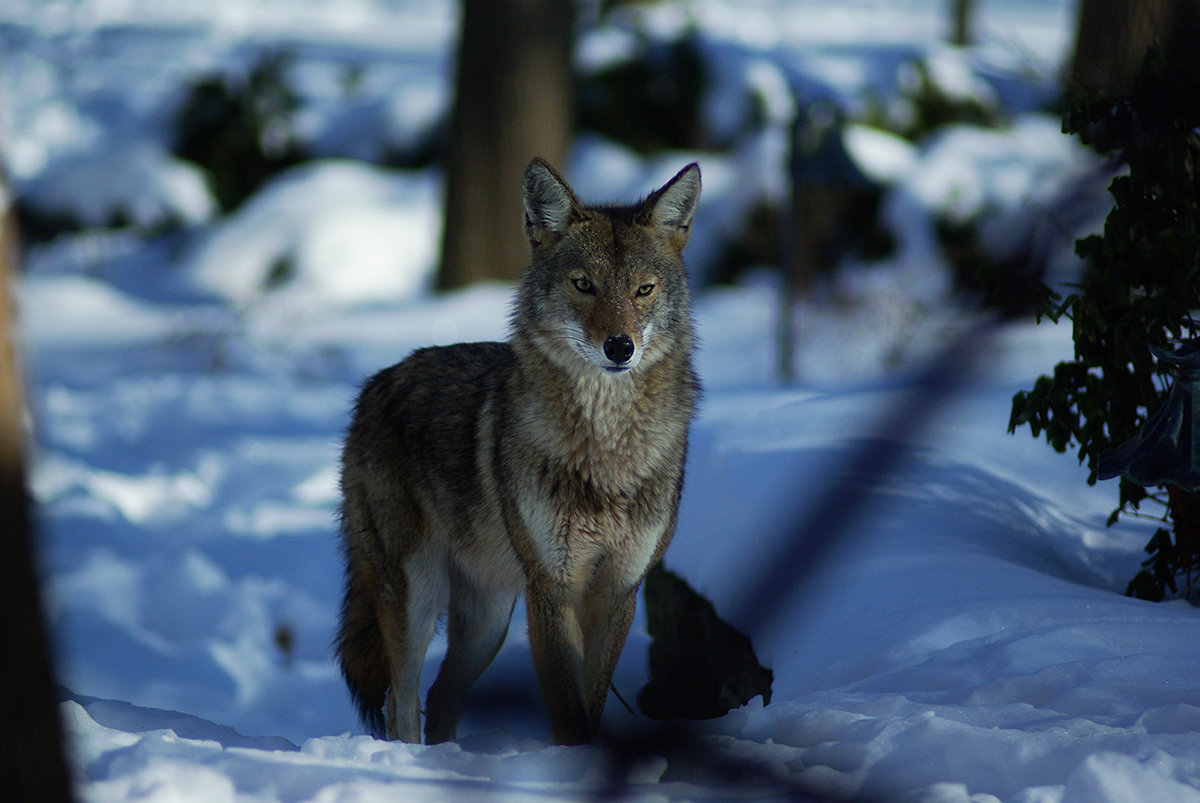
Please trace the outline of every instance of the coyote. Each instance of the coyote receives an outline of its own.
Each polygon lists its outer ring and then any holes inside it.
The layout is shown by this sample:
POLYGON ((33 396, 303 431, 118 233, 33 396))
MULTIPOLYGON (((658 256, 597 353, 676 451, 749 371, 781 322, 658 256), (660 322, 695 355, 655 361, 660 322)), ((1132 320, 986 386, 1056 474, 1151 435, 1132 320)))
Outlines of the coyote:
POLYGON ((515 600, 525 592, 532 655, 555 742, 573 745, 594 740, 613 674, 634 614, 638 586, 674 535, 689 431, 700 386, 691 364, 695 338, 682 255, 701 187, 699 167, 692 163, 641 202, 630 206, 585 206, 548 163, 536 158, 525 171, 522 188, 531 259, 516 292, 509 340, 420 349, 367 381, 358 399, 343 451, 341 538, 348 569, 336 651, 363 724, 378 736, 420 743, 419 675, 439 616, 447 609, 448 651, 426 699, 425 742, 453 740, 471 688, 505 640, 515 600))

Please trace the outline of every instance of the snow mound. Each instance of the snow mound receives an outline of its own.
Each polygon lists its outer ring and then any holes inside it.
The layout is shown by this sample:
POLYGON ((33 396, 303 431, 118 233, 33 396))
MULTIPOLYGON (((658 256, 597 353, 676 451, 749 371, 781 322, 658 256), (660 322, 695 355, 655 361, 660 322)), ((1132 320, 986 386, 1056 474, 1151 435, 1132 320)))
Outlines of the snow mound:
MULTIPOLYGON (((389 801, 398 799, 436 803, 450 799, 493 799, 490 793, 504 790, 517 799, 585 798, 603 793, 611 780, 602 751, 597 748, 566 748, 504 732, 429 747, 377 741, 369 737, 344 735, 309 739, 298 749, 282 740, 246 737, 226 728, 169 712, 82 698, 61 703, 60 712, 73 740, 73 760, 80 777, 101 777, 84 790, 88 800, 111 801, 138 799, 199 801, 239 799, 252 789, 270 796, 256 799, 389 801), (114 755, 119 755, 120 774, 105 778, 114 755)), ((628 783, 630 791, 654 791, 667 762, 652 757, 632 762, 616 780, 628 783)))
POLYGON ((399 173, 352 161, 330 160, 304 164, 273 179, 230 218, 218 224, 187 261, 184 269, 199 287, 243 308, 270 296, 289 296, 320 304, 338 306, 400 301, 413 297, 426 287, 434 268, 440 241, 441 224, 436 197, 440 189, 432 173, 399 173))
POLYGON ((177 224, 194 225, 208 222, 217 208, 202 170, 195 165, 172 156, 161 147, 147 140, 70 153, 54 158, 35 178, 23 183, 21 197, 37 214, 87 227, 102 227, 128 223, 144 229, 155 229, 177 224))
POLYGON ((951 223, 964 223, 980 217, 985 246, 999 248, 1014 240, 1013 227, 1018 219, 1026 226, 1031 218, 1043 217, 1055 196, 1099 162, 1096 156, 1075 139, 1062 135, 1059 117, 1046 114, 1031 114, 1019 116, 1009 129, 987 130, 965 125, 948 126, 933 136, 908 184, 910 191, 929 208, 945 216, 951 223))
POLYGON ((180 313, 178 309, 162 309, 128 296, 102 280, 76 275, 59 276, 28 276, 18 287, 18 309, 22 339, 42 345, 75 345, 86 343, 95 346, 106 346, 161 338, 177 325, 180 313))
POLYGON ((888 184, 906 177, 912 173, 918 160, 917 148, 905 139, 884 130, 860 124, 850 123, 845 126, 842 136, 844 146, 855 165, 870 179, 879 184, 888 184))

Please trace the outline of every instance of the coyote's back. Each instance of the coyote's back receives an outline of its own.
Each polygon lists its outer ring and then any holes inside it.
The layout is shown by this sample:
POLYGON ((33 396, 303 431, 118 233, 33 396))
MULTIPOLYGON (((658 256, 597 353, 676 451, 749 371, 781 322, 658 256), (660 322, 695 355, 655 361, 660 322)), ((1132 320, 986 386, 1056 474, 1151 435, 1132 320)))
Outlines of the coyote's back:
POLYGON ((691 164, 643 202, 630 206, 585 207, 546 162, 533 161, 522 182, 531 260, 517 291, 510 341, 422 349, 368 380, 358 400, 343 452, 342 543, 347 562, 346 589, 336 646, 346 679, 361 716, 375 734, 420 742, 419 673, 438 618, 447 609, 447 654, 426 699, 424 735, 429 743, 453 738, 470 689, 503 643, 516 597, 525 592, 531 650, 554 736, 564 743, 592 740, 635 608, 637 590, 647 569, 665 550, 674 532, 689 428, 699 387, 691 363, 694 340, 682 255, 700 188, 699 168, 691 164))

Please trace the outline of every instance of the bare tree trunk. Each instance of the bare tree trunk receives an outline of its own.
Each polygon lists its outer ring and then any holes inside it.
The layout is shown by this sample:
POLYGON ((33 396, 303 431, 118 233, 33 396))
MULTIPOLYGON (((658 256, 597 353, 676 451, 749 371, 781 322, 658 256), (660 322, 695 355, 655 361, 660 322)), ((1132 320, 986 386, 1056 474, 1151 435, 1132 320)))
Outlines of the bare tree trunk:
POLYGON ((520 179, 530 159, 538 155, 561 167, 572 129, 572 47, 575 3, 571 0, 464 0, 454 111, 451 120, 446 188, 446 215, 439 287, 449 288, 488 278, 515 279, 528 262, 528 245, 524 237, 520 179))
POLYGON ((0 653, 0 733, 0 772, 7 799, 35 803, 64 803, 71 800, 70 780, 63 752, 63 732, 56 708, 56 690, 45 632, 34 554, 32 525, 25 481, 21 383, 13 332, 11 278, 16 260, 15 223, 7 202, 5 183, 0 175, 0 536, 3 540, 4 557, 0 562, 0 587, 4 594, 4 645, 0 653))
POLYGON ((1126 92, 1150 45, 1158 45, 1171 59, 1198 45, 1192 37, 1197 10, 1197 0, 1081 0, 1075 50, 1070 70, 1069 85, 1077 91, 1090 94, 1102 90, 1126 92))
POLYGON ((952 10, 952 26, 951 43, 957 46, 966 46, 972 43, 972 25, 975 6, 975 0, 951 0, 952 10))

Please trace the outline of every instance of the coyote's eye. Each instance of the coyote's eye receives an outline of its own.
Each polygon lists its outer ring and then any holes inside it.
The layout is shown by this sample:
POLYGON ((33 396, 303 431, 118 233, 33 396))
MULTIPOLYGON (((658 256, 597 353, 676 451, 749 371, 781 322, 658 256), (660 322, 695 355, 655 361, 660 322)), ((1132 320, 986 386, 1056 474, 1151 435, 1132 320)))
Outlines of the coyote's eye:
POLYGON ((648 283, 640 286, 635 294, 639 297, 647 297, 652 293, 655 287, 654 283, 648 283))
POLYGON ((577 291, 584 294, 595 294, 595 287, 587 278, 583 277, 572 279, 572 282, 577 291))

